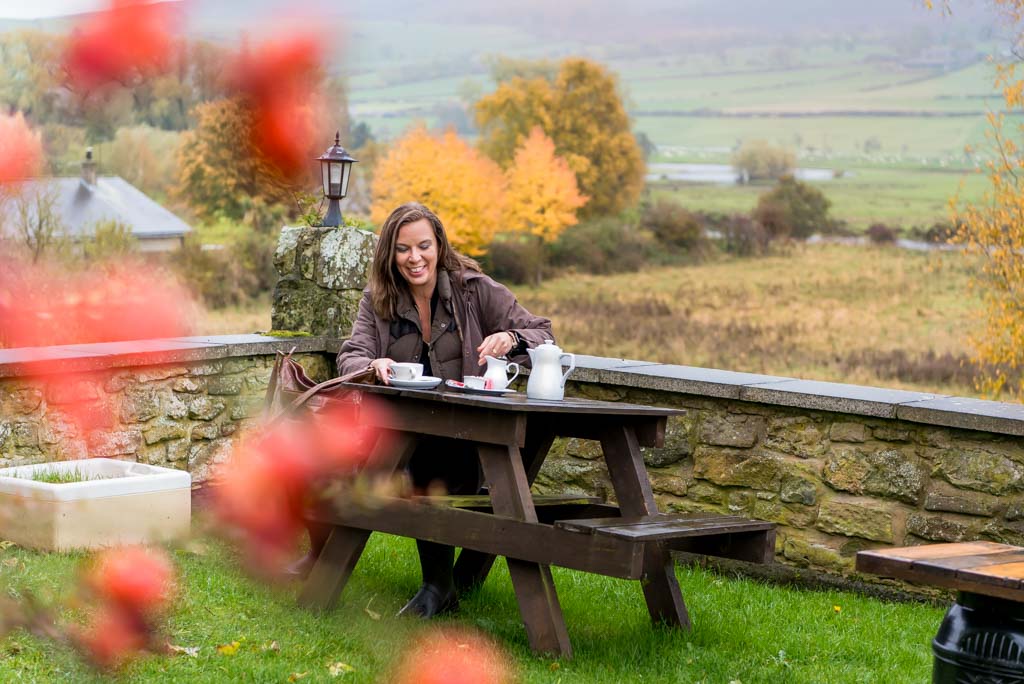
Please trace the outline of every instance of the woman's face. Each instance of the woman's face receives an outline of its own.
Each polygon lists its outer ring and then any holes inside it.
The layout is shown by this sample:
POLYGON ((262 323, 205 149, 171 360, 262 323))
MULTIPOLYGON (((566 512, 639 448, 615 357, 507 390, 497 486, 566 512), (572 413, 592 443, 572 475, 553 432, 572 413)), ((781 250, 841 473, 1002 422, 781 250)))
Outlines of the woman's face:
POLYGON ((431 223, 425 218, 401 226, 396 237, 394 258, 398 271, 411 287, 416 288, 432 289, 436 282, 436 274, 438 255, 436 240, 431 223))

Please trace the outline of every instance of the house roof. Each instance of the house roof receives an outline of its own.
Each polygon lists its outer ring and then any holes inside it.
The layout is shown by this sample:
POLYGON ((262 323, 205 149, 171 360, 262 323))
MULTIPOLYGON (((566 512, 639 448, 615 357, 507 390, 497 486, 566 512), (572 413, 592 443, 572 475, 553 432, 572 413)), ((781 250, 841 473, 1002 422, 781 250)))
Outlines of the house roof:
POLYGON ((25 182, 23 188, 26 193, 35 193, 51 189, 55 194, 54 209, 59 215, 67 236, 80 236, 91 233, 99 222, 114 220, 129 226, 133 236, 140 239, 179 237, 191 232, 190 226, 122 178, 115 176, 99 176, 95 184, 90 184, 80 177, 59 177, 36 179, 25 182))

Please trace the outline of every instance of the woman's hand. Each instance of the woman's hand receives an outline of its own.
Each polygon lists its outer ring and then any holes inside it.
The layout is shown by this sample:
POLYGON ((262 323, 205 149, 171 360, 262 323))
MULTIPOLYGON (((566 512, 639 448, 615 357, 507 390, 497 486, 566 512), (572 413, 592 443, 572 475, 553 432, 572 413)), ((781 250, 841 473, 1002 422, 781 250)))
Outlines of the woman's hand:
POLYGON ((370 362, 370 367, 374 369, 379 380, 385 385, 390 385, 390 365, 395 363, 393 359, 387 358, 378 358, 370 362))
POLYGON ((503 331, 487 336, 476 350, 479 352, 478 365, 485 365, 486 361, 484 356, 500 357, 504 356, 510 352, 517 344, 517 340, 514 334, 508 331, 503 331))

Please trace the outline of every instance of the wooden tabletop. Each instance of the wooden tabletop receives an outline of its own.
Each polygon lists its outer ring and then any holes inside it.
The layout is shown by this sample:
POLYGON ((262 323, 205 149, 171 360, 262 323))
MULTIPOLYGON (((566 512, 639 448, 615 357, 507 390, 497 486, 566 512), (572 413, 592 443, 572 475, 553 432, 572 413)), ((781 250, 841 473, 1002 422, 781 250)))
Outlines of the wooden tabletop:
POLYGON ((978 541, 862 551, 857 554, 856 570, 868 573, 1016 601, 1024 602, 1024 548, 993 542, 978 541))
POLYGON ((379 385, 352 384, 347 386, 363 392, 385 396, 396 396, 507 411, 535 413, 553 413, 594 414, 636 416, 660 416, 683 415, 685 411, 678 409, 570 397, 557 401, 534 399, 527 398, 524 391, 500 396, 493 396, 470 394, 448 389, 442 384, 436 390, 411 390, 379 385))

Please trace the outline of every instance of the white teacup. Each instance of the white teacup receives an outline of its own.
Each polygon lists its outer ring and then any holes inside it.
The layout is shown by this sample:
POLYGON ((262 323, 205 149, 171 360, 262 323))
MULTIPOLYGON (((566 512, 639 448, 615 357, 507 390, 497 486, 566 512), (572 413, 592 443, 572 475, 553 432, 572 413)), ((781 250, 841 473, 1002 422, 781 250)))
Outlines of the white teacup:
POLYGON ((422 377, 423 373, 423 364, 417 363, 392 363, 389 367, 392 377, 398 380, 416 380, 422 377))
POLYGON ((481 376, 463 376, 463 384, 467 387, 473 389, 485 389, 485 378, 481 376))

